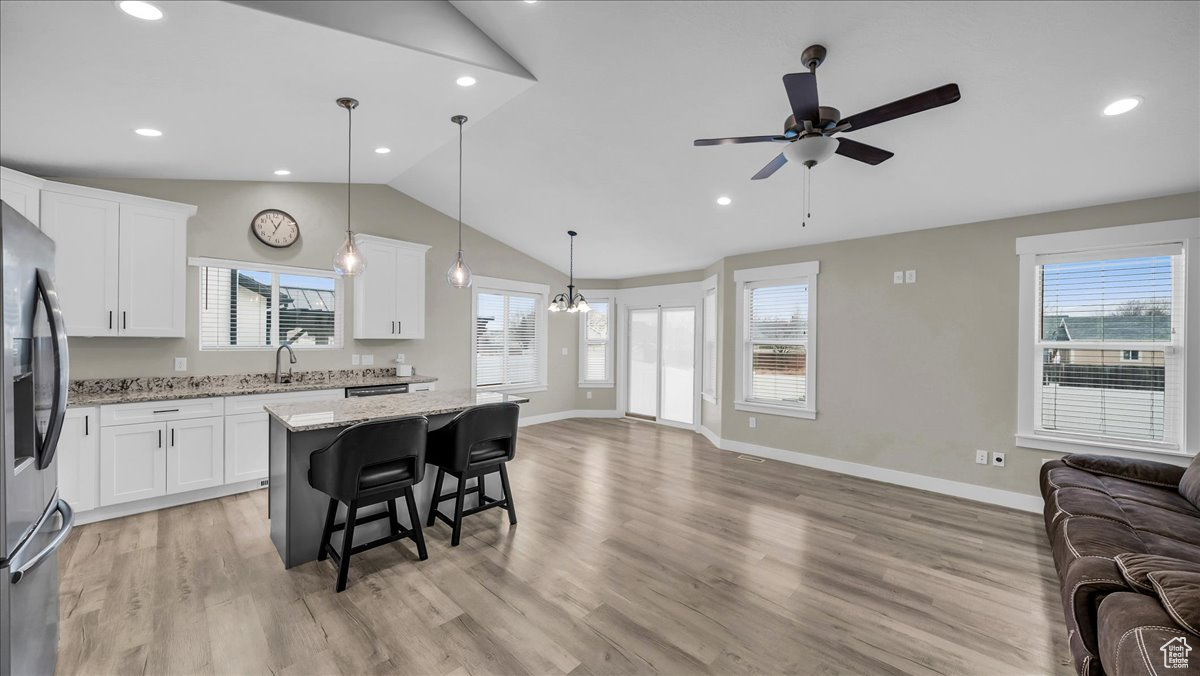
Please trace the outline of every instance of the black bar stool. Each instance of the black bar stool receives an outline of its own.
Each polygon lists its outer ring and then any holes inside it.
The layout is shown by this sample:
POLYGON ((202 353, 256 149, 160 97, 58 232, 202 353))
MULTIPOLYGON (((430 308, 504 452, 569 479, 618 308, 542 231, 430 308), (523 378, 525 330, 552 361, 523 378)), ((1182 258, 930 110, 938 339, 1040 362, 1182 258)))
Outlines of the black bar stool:
POLYGON ((507 509, 510 524, 517 524, 517 519, 505 463, 513 459, 515 454, 519 406, 513 402, 477 406, 463 411, 445 426, 429 433, 428 449, 428 461, 438 467, 427 525, 432 526, 438 517, 453 528, 451 546, 460 544, 462 518, 495 507, 507 509), (485 493, 484 476, 496 472, 500 474, 504 496, 503 501, 488 497, 485 493), (477 491, 479 498, 478 506, 464 511, 464 499, 467 491, 466 480, 476 478, 476 485, 470 490, 477 491), (458 481, 456 492, 441 495, 443 481, 446 474, 456 477, 458 481), (438 510, 439 503, 451 499, 455 500, 454 516, 452 520, 438 510))
POLYGON ((351 555, 405 538, 414 539, 421 561, 428 557, 412 486, 421 481, 424 475, 428 421, 424 416, 372 421, 351 426, 342 431, 327 447, 310 454, 309 483, 313 488, 331 496, 317 560, 331 556, 338 565, 336 592, 345 590, 351 555), (390 535, 353 547, 355 526, 384 518, 390 520, 390 535), (405 497, 411 526, 404 529, 399 525, 396 498, 405 497), (357 515, 358 509, 387 501, 387 510, 361 519, 357 515), (329 543, 335 530, 344 530, 340 554, 329 543), (334 524, 339 502, 348 505, 344 524, 334 524))

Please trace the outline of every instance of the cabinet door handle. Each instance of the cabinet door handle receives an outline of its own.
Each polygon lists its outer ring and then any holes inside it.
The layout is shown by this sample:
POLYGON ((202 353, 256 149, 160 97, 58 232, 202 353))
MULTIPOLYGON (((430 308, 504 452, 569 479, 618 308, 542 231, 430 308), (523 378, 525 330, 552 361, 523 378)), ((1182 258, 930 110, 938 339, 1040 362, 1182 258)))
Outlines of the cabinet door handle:
POLYGON ((90 415, 85 415, 85 436, 90 436, 90 427, 89 423, 90 415))
POLYGON ((152 413, 155 414, 169 413, 178 412, 179 410, 177 407, 172 409, 153 410, 152 413))
POLYGON ((126 311, 122 311, 122 330, 127 329, 127 313, 126 311))
POLYGON ((396 322, 397 326, 397 332, 396 332, 398 335, 402 333, 402 321, 398 321, 396 322))
POLYGON ((160 428, 158 431, 158 447, 162 449, 162 431, 160 428))
POLYGON ((108 326, 109 330, 113 329, 113 311, 109 309, 108 314, 108 326))
POLYGON ((171 428, 170 432, 170 445, 171 447, 175 447, 175 428, 171 428))
POLYGON ((396 322, 392 320, 391 327, 391 333, 394 334, 396 333, 396 322))

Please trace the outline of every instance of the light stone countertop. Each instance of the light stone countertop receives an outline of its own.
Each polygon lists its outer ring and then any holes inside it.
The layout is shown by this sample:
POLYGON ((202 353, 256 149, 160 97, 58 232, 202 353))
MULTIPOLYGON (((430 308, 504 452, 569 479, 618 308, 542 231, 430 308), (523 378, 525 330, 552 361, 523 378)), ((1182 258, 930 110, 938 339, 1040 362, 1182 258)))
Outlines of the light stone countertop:
POLYGON ((423 391, 414 393, 351 398, 335 400, 268 405, 263 408, 293 433, 347 426, 376 419, 423 415, 430 416, 456 413, 478 405, 503 402, 528 403, 528 397, 501 393, 463 389, 444 391, 423 391))
POLYGON ((355 387, 437 382, 437 378, 423 375, 396 376, 394 368, 364 368, 326 371, 304 371, 295 373, 293 382, 281 384, 273 383, 273 374, 247 374, 200 376, 95 379, 71 381, 67 407, 92 406, 183 399, 282 393, 355 387))

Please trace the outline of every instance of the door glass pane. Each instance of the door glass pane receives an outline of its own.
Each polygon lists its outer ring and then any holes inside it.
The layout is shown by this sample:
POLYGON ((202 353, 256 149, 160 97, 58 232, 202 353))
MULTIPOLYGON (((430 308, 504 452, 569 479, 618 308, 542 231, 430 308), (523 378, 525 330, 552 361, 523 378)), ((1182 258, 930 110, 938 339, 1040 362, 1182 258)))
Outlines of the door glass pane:
POLYGON ((662 405, 661 418, 691 425, 694 415, 695 308, 662 309, 662 405))
POLYGON ((629 379, 629 413, 657 417, 658 383, 658 309, 652 310, 636 310, 630 312, 629 379))

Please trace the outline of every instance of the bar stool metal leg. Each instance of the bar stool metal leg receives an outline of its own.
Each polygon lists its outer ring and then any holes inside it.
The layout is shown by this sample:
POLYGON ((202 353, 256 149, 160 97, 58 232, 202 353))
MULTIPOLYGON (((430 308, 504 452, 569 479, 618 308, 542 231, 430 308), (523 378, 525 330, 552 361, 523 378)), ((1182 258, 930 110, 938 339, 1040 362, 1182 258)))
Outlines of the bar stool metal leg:
POLYGON ((426 523, 426 526, 431 527, 434 525, 439 504, 445 473, 444 469, 438 468, 430 509, 426 523))
POLYGON ((320 547, 317 560, 325 560, 328 556, 328 550, 335 520, 338 502, 335 498, 330 498, 326 519, 324 525, 320 547))
POLYGON ((510 525, 516 525, 517 519, 513 497, 511 492, 509 480, 505 464, 500 464, 499 468, 506 507, 509 517, 510 525))
POLYGON ((410 527, 411 534, 417 546, 419 558, 421 560, 428 560, 428 554, 414 494, 411 487, 405 489, 405 499, 409 513, 410 527))
POLYGON ((464 507, 464 501, 466 490, 466 477, 461 475, 458 478, 458 482, 455 500, 455 512, 453 522, 453 527, 451 545, 458 546, 460 542, 464 507))
POLYGON ((357 503, 352 501, 348 506, 343 535, 342 549, 339 562, 339 568, 336 586, 336 591, 341 592, 346 588, 356 519, 357 503))

